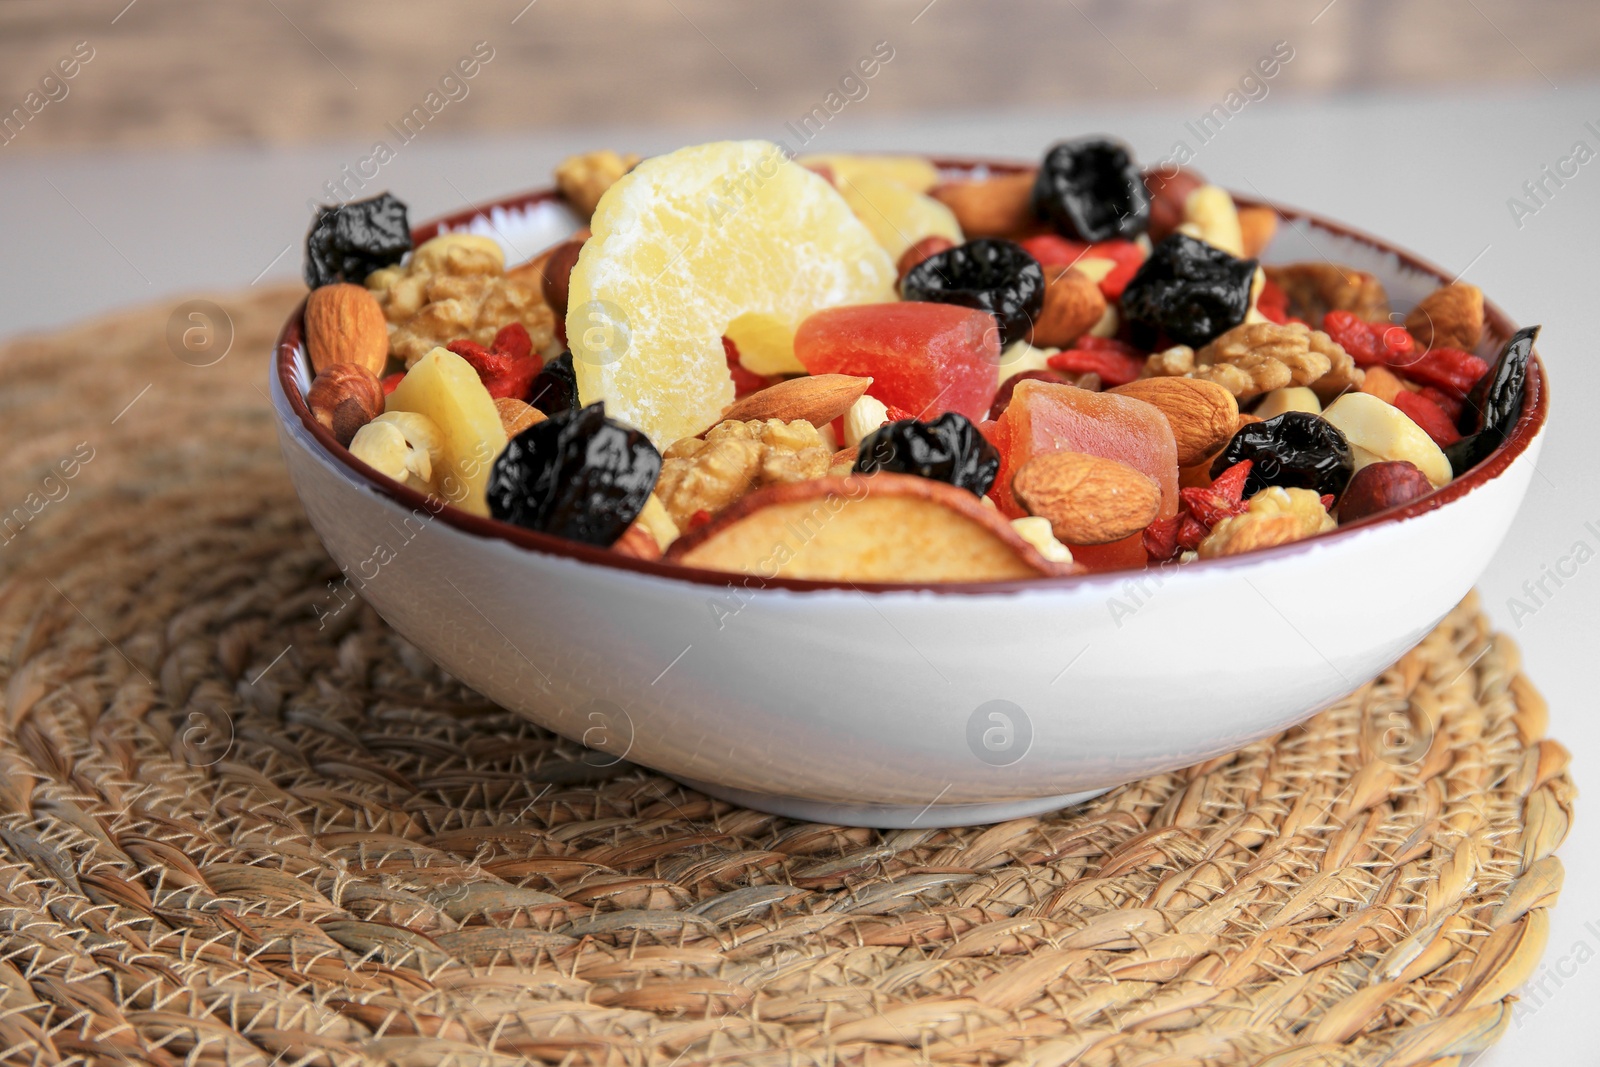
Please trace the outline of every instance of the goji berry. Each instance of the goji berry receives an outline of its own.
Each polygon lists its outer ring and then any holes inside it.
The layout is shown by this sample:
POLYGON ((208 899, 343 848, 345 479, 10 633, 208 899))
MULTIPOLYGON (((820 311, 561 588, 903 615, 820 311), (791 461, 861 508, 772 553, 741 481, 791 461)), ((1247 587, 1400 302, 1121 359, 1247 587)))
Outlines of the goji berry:
POLYGON ((1370 327, 1374 333, 1380 350, 1388 362, 1407 359, 1413 355, 1416 348, 1415 339, 1403 326, 1396 324, 1386 326, 1374 325, 1370 327))
POLYGON ((446 348, 467 361, 476 371, 491 397, 525 399, 534 379, 543 368, 543 359, 533 352, 531 339, 522 323, 513 323, 499 330, 490 349, 466 339, 450 342, 446 348))
POLYGON ((1026 239, 1019 243, 1043 266, 1072 265, 1085 258, 1109 259, 1115 266, 1097 283, 1107 300, 1114 301, 1120 298, 1126 286, 1145 259, 1143 251, 1131 241, 1119 238, 1090 244, 1074 241, 1050 233, 1026 239))
POLYGON ((1463 399, 1474 385, 1489 369, 1485 361, 1467 352, 1449 348, 1433 348, 1388 364, 1404 377, 1424 386, 1433 386, 1452 396, 1463 399))
POLYGON ((1175 515, 1169 518, 1154 520, 1145 530, 1142 536, 1143 547, 1151 560, 1157 562, 1166 562, 1176 557, 1178 553, 1177 536, 1181 518, 1175 515))
POLYGON ((1322 330, 1345 350, 1356 364, 1363 367, 1376 365, 1385 361, 1379 341, 1368 324, 1349 311, 1335 310, 1326 313, 1323 319, 1322 330))
POLYGON ((1453 421, 1441 407, 1432 400, 1420 393, 1414 393, 1402 389, 1395 397, 1394 406, 1425 431, 1440 448, 1445 448, 1459 440, 1461 436, 1453 421))
POLYGON ((1090 245, 1051 234, 1046 234, 1028 238, 1020 242, 1021 246, 1043 266, 1069 265, 1075 262, 1085 254, 1090 245))
POLYGON ((713 517, 711 512, 706 509, 697 509, 690 517, 688 523, 688 528, 693 529, 704 525, 710 522, 713 517))
POLYGON ((1243 492, 1254 464, 1253 460, 1246 459, 1232 465, 1213 480, 1209 488, 1229 501, 1238 502, 1242 500, 1243 492))
POLYGON ((1209 488, 1182 488, 1180 492, 1180 498, 1187 507, 1188 513, 1209 529, 1225 518, 1239 514, 1246 510, 1248 505, 1240 500, 1230 500, 1224 495, 1209 488))
POLYGON ((917 418, 917 416, 899 407, 888 405, 886 408, 886 422, 894 422, 917 418))
POLYGON ((1143 358, 1104 348, 1095 349, 1073 348, 1048 357, 1046 365, 1055 370, 1078 374, 1097 373, 1106 387, 1113 387, 1126 384, 1139 378, 1145 363, 1143 358))
POLYGON ((1086 335, 1078 339, 1075 343, 1075 347, 1086 350, 1116 352, 1143 360, 1148 353, 1129 343, 1115 338, 1108 338, 1086 335))
POLYGON ((1420 395, 1427 397, 1440 407, 1454 424, 1459 421, 1464 405, 1462 399, 1448 394, 1443 391, 1432 386, 1423 386, 1420 391, 1420 395))
POLYGON ((1190 514, 1183 514, 1180 519, 1177 535, 1177 542, 1179 547, 1186 551, 1194 551, 1210 531, 1207 527, 1190 514))
POLYGON ((1318 498, 1325 511, 1332 508, 1337 498, 1332 494, 1323 494, 1318 498))
POLYGON ((382 388, 385 396, 391 394, 398 386, 404 377, 406 372, 400 371, 384 377, 381 381, 382 388))
POLYGON ((1257 298, 1257 310, 1272 322, 1285 325, 1288 319, 1288 298, 1284 290, 1269 278, 1265 282, 1257 298))

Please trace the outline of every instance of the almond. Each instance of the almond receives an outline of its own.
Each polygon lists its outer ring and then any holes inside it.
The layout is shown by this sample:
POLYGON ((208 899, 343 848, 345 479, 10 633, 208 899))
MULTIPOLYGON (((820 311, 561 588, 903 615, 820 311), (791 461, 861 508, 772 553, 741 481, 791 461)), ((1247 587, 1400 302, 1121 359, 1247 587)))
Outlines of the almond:
POLYGON ((358 364, 375 374, 381 374, 387 362, 389 346, 387 321, 376 297, 361 285, 340 283, 315 288, 307 298, 304 315, 306 344, 314 371, 319 373, 330 365, 341 363, 358 364))
POLYGON ((1237 210, 1241 233, 1244 258, 1258 258, 1271 241, 1277 230, 1278 218, 1277 212, 1267 206, 1241 206, 1237 210))
POLYGON ((824 374, 790 379, 753 393, 737 401, 725 410, 718 422, 778 419, 783 421, 804 420, 817 427, 825 426, 846 413, 872 382, 871 378, 837 374, 824 374))
POLYGON ((1096 325, 1107 310, 1107 302, 1097 283, 1085 273, 1070 266, 1051 266, 1044 268, 1046 286, 1042 310, 1033 327, 1030 343, 1038 347, 1066 347, 1096 325))
POLYGON ((1017 501, 1031 514, 1048 519, 1056 539, 1070 545, 1093 545, 1110 543, 1139 532, 1157 518, 1162 494, 1157 484, 1141 472, 1121 462, 1084 453, 1062 452, 1036 456, 1021 467, 1013 478, 1012 489, 1017 501))
POLYGON ((943 203, 953 212, 966 239, 988 237, 1013 237, 1038 228, 1039 222, 1032 208, 1032 192, 1037 172, 1030 170, 1021 173, 1001 175, 985 179, 945 183, 934 188, 929 195, 943 203))
POLYGON ((545 413, 521 400, 510 397, 501 397, 494 400, 497 413, 508 439, 513 438, 525 430, 547 419, 545 413))
POLYGON ((1227 389, 1213 382, 1176 376, 1136 380, 1108 391, 1148 403, 1160 410, 1171 426, 1177 447, 1177 461, 1180 467, 1194 464, 1221 448, 1235 433, 1239 415, 1237 401, 1227 389))
POLYGON ((578 229, 570 238, 538 253, 527 261, 507 268, 505 272, 506 278, 542 294, 543 281, 546 264, 558 249, 573 241, 580 242, 587 240, 591 233, 588 227, 578 229))
POLYGON ((827 478, 769 487, 743 497, 707 524, 684 534, 669 547, 665 558, 688 565, 767 577, 859 582, 1001 581, 1081 572, 1076 564, 1051 562, 1013 529, 1009 521, 968 491, 940 482, 908 475, 881 473, 827 478))
POLYGON ((1404 326, 1424 349, 1441 347, 1473 352, 1481 341, 1484 322, 1483 294, 1476 286, 1458 282, 1439 287, 1421 300, 1405 318, 1404 326))
POLYGON ((545 261, 541 272, 543 296, 546 302, 558 316, 564 316, 568 309, 568 299, 571 273, 584 244, 583 239, 573 239, 555 247, 545 261))

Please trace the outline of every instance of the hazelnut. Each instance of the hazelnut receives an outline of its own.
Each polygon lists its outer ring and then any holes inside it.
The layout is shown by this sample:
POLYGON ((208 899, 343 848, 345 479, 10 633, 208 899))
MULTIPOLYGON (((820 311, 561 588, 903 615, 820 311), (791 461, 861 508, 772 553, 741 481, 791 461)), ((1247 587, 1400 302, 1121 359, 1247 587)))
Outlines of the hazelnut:
POLYGON ((1148 233, 1151 241, 1158 242, 1176 230, 1185 220, 1185 208, 1189 194, 1205 183, 1197 173, 1177 166, 1172 173, 1166 173, 1165 168, 1151 168, 1144 172, 1145 186, 1151 197, 1150 219, 1148 233))
POLYGON ((1433 487, 1426 475, 1413 463, 1404 460, 1372 463, 1363 467, 1352 476, 1339 501, 1339 522, 1346 524, 1394 507, 1409 503, 1431 492, 1433 487))
POLYGON ((584 243, 581 239, 566 241, 552 249, 542 268, 542 291, 545 301, 558 316, 565 316, 568 304, 570 277, 584 243))
POLYGON ((954 242, 948 238, 935 235, 925 237, 910 245, 901 255, 897 263, 898 278, 903 282, 907 274, 919 264, 932 256, 948 250, 956 246, 954 242))
POLYGON ((359 429, 384 411, 385 401, 382 384, 373 372, 360 364, 350 363, 336 363, 323 368, 316 377, 306 397, 307 403, 317 421, 330 430, 341 444, 347 446, 359 429))

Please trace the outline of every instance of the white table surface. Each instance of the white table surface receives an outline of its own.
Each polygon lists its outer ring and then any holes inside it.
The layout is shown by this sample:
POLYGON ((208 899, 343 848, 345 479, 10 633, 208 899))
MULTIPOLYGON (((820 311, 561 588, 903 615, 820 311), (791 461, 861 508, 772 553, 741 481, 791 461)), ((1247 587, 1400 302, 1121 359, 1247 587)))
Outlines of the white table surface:
MULTIPOLYGON (((1514 531, 1479 586, 1495 622, 1522 643, 1527 670, 1551 704, 1551 734, 1571 748, 1582 799, 1573 831, 1560 853, 1568 872, 1545 958, 1502 1043, 1477 1064, 1600 1064, 1595 1016, 1600 994, 1600 820, 1589 806, 1600 798, 1600 723, 1595 706, 1600 630, 1600 562, 1590 560, 1530 614, 1513 617, 1508 600, 1581 542, 1600 553, 1600 421, 1582 406, 1600 402, 1600 354, 1590 351, 1600 322, 1600 159, 1589 163, 1518 226, 1506 201, 1581 140, 1600 152, 1600 85, 1516 93, 1317 101, 1279 92, 1251 104, 1198 152, 1193 164, 1218 182, 1355 223, 1465 275, 1521 323, 1544 323, 1540 346, 1554 381, 1554 414, 1538 476, 1514 531)), ((371 149, 366 140, 314 147, 0 158, 0 336, 69 323, 117 306, 297 276, 310 196, 371 149)), ((649 153, 719 136, 783 136, 782 118, 735 128, 574 131, 462 140, 432 129, 401 149, 372 186, 393 188, 420 219, 543 182, 553 164, 570 151, 603 146, 649 153)), ((875 116, 869 100, 836 118, 808 151, 871 147, 1033 157, 1053 138, 1088 132, 1118 132, 1148 160, 1161 159, 1179 138, 1196 141, 1183 124, 1211 107, 1209 99, 1160 110, 1072 110, 909 119, 875 116)))

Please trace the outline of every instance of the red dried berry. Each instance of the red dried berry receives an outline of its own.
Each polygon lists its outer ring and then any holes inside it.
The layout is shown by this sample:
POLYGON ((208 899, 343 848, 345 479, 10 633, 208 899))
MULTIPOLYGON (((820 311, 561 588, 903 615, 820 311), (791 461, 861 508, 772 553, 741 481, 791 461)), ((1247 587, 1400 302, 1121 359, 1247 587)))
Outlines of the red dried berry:
POLYGON ((1207 527, 1190 514, 1183 514, 1180 519, 1177 535, 1178 546, 1185 551, 1194 551, 1210 531, 1207 527))
POLYGON ((890 423, 895 422, 909 420, 915 420, 917 416, 901 408, 891 405, 886 405, 886 422, 890 423))
POLYGON ((1209 529, 1225 518, 1240 514, 1246 510, 1248 505, 1242 501, 1232 500, 1210 488, 1182 488, 1180 492, 1180 498, 1192 516, 1209 529))
POLYGON ((446 348, 467 361, 476 371, 491 397, 525 399, 534 379, 543 368, 543 359, 533 352, 531 339, 522 323, 513 323, 501 329, 488 350, 476 343, 466 339, 450 342, 446 348))
POLYGON ((1476 383, 1490 369, 1485 361, 1468 352, 1449 348, 1433 348, 1426 351, 1389 362, 1389 366, 1405 378, 1425 386, 1433 386, 1453 396, 1464 398, 1476 383))
POLYGON ((1420 389, 1420 394, 1436 403, 1454 423, 1459 421, 1464 406, 1463 399, 1447 394, 1443 391, 1432 386, 1425 386, 1420 389))
POLYGON ((1442 449, 1460 440, 1461 436, 1453 421, 1437 403, 1422 394, 1401 390, 1394 399, 1393 405, 1425 431, 1432 440, 1442 449))
POLYGON ((1138 379, 1143 370, 1145 362, 1143 358, 1108 349, 1073 348, 1048 357, 1047 365, 1054 370, 1077 374, 1096 373, 1107 388, 1127 384, 1138 379))
POLYGON ((385 396, 391 394, 398 386, 404 377, 406 372, 400 371, 384 377, 381 381, 382 388, 385 396))
POLYGON ((1254 464, 1253 460, 1246 459, 1232 465, 1213 480, 1209 488, 1213 492, 1232 502, 1240 502, 1254 464))
POLYGON ((1378 339, 1368 324, 1349 311, 1336 310, 1325 313, 1321 329, 1345 350, 1358 366, 1366 367, 1383 363, 1384 359, 1378 339))
POLYGON ((1277 324, 1285 324, 1288 320, 1288 298, 1284 290, 1269 278, 1265 282, 1257 298, 1257 310, 1265 317, 1277 324))
POLYGON ((1415 338, 1402 326, 1395 324, 1384 326, 1371 326, 1381 352, 1387 361, 1407 360, 1414 355, 1416 348, 1415 338))
POLYGON ((1318 499, 1325 510, 1331 510, 1337 498, 1332 494, 1323 494, 1318 499))
POLYGON ((1180 522, 1180 516, 1173 516, 1169 518, 1155 520, 1146 528, 1142 536, 1142 544, 1150 560, 1154 562, 1165 562, 1174 559, 1179 553, 1177 539, 1180 522))
POLYGON ((706 509, 697 509, 690 517, 688 523, 688 529, 694 529, 710 522, 713 517, 712 513, 706 509))
POLYGON ((1143 251, 1131 241, 1124 239, 1114 239, 1092 243, 1077 242, 1052 234, 1034 236, 1020 242, 1023 248, 1043 266, 1072 265, 1085 258, 1098 258, 1111 260, 1115 265, 1097 284, 1108 301, 1118 301, 1129 282, 1142 264, 1145 257, 1143 251))

